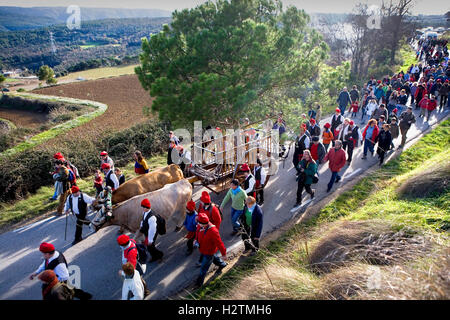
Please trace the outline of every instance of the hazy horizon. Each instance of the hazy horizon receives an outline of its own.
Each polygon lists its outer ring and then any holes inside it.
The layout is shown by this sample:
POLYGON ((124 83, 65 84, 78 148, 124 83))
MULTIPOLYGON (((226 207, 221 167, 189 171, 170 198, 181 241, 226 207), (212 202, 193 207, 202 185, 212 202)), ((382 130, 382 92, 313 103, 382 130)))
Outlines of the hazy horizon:
MULTIPOLYGON (((106 8, 129 9, 157 9, 170 11, 179 10, 186 8, 192 8, 205 2, 205 0, 169 0, 165 1, 143 0, 130 0, 126 2, 114 0, 62 0, 58 1, 42 0, 0 0, 0 6, 29 7, 67 7, 70 5, 77 5, 81 7, 92 8, 106 8)), ((349 13, 357 3, 366 3, 369 5, 375 5, 380 6, 382 0, 346 0, 342 1, 328 0, 321 0, 313 2, 309 0, 282 0, 284 6, 293 5, 300 9, 304 9, 308 13, 349 13)), ((445 13, 450 10, 449 2, 441 0, 414 0, 415 4, 412 11, 412 14, 440 15, 445 13)))

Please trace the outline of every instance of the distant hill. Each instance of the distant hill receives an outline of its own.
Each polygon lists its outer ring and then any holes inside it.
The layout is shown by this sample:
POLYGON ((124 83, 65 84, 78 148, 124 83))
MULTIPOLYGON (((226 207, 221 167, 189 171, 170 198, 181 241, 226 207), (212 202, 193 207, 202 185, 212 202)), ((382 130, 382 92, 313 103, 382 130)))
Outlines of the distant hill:
MULTIPOLYGON (((7 6, 0 6, 0 31, 12 31, 36 29, 36 28, 65 23, 70 15, 66 11, 67 7, 31 7, 31 8, 7 6)), ((85 21, 108 19, 135 18, 146 18, 171 17, 171 11, 156 9, 131 9, 97 8, 85 8, 80 8, 81 18, 81 24, 85 21)))

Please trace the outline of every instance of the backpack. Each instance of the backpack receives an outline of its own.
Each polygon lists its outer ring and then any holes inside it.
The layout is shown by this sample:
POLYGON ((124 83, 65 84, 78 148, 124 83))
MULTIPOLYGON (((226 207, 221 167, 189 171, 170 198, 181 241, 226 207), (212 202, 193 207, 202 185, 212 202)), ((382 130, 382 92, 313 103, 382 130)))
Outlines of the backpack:
POLYGON ((61 295, 66 299, 64 300, 73 300, 75 296, 75 288, 63 282, 58 282, 52 289, 52 291, 57 290, 60 286, 62 289, 61 295))
POLYGON ((130 248, 129 247, 128 252, 133 249, 136 248, 137 252, 137 259, 139 263, 144 264, 146 263, 147 257, 147 250, 145 245, 136 243, 135 240, 131 239, 130 241, 132 241, 135 245, 135 247, 130 248))
POLYGON ((71 163, 69 163, 69 169, 71 169, 74 174, 76 178, 80 178, 79 172, 77 168, 71 163))
POLYGON ((166 222, 164 218, 160 215, 156 213, 153 215, 155 215, 157 222, 157 233, 161 235, 164 235, 166 232, 166 222))

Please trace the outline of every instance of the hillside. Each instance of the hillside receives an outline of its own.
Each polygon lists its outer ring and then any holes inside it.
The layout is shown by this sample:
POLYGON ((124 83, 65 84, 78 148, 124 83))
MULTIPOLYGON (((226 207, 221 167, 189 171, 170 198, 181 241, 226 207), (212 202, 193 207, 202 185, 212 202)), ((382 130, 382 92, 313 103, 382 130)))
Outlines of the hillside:
MULTIPOLYGON (((0 6, 0 31, 9 31, 28 30, 46 26, 65 23, 70 15, 66 11, 67 7, 33 7, 29 8, 6 6, 0 6)), ((163 17, 171 17, 171 12, 158 9, 131 9, 97 8, 85 8, 81 7, 80 10, 82 22, 93 20, 110 19, 135 18, 141 18, 146 17, 150 18, 163 17)))
POLYGON ((108 66, 132 62, 136 63, 141 44, 141 38, 160 31, 163 24, 170 23, 170 18, 134 18, 130 19, 110 19, 90 21, 83 24, 81 29, 70 30, 63 24, 40 28, 35 30, 28 30, 9 32, 0 32, 0 45, 2 49, 0 53, 0 66, 3 65, 3 69, 16 68, 26 68, 36 72, 41 65, 46 64, 53 68, 56 74, 64 74, 68 71, 73 72, 101 66, 108 66), (52 33, 55 45, 53 49, 49 33, 52 33))

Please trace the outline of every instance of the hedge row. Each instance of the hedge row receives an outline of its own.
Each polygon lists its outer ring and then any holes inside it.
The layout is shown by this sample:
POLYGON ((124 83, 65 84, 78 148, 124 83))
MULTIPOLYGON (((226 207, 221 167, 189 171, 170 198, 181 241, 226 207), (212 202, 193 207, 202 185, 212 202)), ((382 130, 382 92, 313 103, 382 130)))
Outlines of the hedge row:
POLYGON ((58 109, 65 106, 69 111, 78 111, 82 109, 82 106, 73 105, 69 105, 66 103, 58 101, 53 101, 38 99, 27 99, 19 96, 7 95, 2 95, 0 99, 0 106, 14 109, 31 111, 49 114, 53 109, 58 109))
POLYGON ((99 156, 100 151, 106 150, 118 166, 122 166, 133 160, 133 154, 135 150, 140 150, 147 157, 165 151, 168 143, 168 124, 154 121, 152 120, 118 132, 106 134, 100 141, 80 140, 60 140, 56 146, 40 146, 4 159, 0 160, 0 202, 19 200, 28 194, 33 193, 41 186, 53 184, 52 178, 49 172, 53 171, 52 157, 54 153, 60 152, 78 168, 81 176, 84 177, 92 174, 99 166, 100 161, 99 156))

